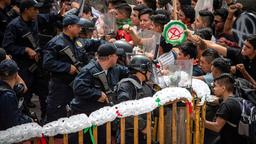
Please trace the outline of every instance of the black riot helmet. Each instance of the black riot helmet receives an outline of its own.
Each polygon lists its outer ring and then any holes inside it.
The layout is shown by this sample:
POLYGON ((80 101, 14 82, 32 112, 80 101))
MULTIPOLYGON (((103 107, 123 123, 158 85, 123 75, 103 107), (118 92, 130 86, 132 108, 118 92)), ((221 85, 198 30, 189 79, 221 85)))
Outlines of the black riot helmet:
POLYGON ((130 44, 123 40, 118 40, 113 43, 116 48, 117 48, 118 62, 119 64, 127 66, 128 62, 129 64, 129 60, 127 56, 127 55, 131 54, 133 52, 133 48, 130 44))
POLYGON ((123 40, 118 40, 114 42, 115 47, 119 49, 123 49, 126 53, 132 53, 133 52, 133 48, 130 44, 123 40))
POLYGON ((152 72, 152 64, 151 60, 147 57, 143 55, 135 55, 132 59, 129 64, 129 69, 130 67, 131 71, 138 71, 144 74, 148 73, 147 72, 147 71, 152 72))
POLYGON ((81 33, 93 32, 91 31, 95 30, 95 24, 90 20, 83 18, 81 18, 82 24, 82 26, 81 33))

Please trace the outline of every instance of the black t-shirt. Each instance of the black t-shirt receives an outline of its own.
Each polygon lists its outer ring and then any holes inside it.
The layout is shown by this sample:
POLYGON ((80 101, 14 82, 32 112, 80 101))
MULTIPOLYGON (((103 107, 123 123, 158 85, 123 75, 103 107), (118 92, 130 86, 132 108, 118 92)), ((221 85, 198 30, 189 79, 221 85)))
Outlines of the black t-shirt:
MULTIPOLYGON (((231 59, 232 63, 232 65, 240 64, 244 64, 245 68, 250 75, 254 78, 255 81, 256 79, 256 58, 252 59, 252 60, 247 57, 246 57, 241 54, 241 50, 239 49, 231 48, 227 48, 227 58, 231 59)), ((239 74, 237 75, 241 77, 241 74, 239 74)))
POLYGON ((240 105, 238 101, 234 96, 230 96, 226 101, 224 101, 221 103, 219 108, 216 113, 216 117, 220 117, 227 121, 226 122, 226 123, 220 132, 221 138, 221 144, 242 144, 244 143, 244 139, 238 133, 238 127, 234 127, 229 124, 229 122, 238 126, 241 115, 241 110, 240 105))

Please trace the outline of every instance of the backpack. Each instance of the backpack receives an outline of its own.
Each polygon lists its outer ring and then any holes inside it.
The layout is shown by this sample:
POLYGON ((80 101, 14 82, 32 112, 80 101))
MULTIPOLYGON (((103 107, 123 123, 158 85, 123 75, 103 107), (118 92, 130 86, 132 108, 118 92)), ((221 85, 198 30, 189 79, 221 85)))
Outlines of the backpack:
POLYGON ((250 82, 242 78, 238 78, 236 79, 235 80, 235 95, 236 95, 244 99, 248 100, 255 105, 256 105, 256 90, 250 82))
POLYGON ((242 112, 241 113, 241 118, 238 125, 238 132, 239 134, 247 137, 254 138, 256 137, 256 105, 255 105, 251 102, 248 100, 242 98, 238 98, 240 106, 242 112))
POLYGON ((238 129, 238 133, 241 135, 251 138, 256 138, 256 90, 250 82, 242 78, 238 78, 236 79, 235 80, 235 95, 239 96, 238 97, 238 102, 239 102, 242 113, 241 114, 241 118, 239 122, 238 129))

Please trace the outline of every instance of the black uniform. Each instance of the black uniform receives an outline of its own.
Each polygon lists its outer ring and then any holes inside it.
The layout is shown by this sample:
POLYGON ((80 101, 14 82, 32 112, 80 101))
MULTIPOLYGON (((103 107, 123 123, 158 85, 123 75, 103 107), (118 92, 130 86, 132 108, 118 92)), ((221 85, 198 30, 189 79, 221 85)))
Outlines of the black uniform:
POLYGON ((32 120, 28 117, 23 114, 22 113, 19 109, 18 106, 18 102, 17 97, 15 92, 8 84, 3 81, 0 80, 0 130, 4 130, 14 126, 19 125, 26 123, 32 122, 32 120))
POLYGON ((40 27, 46 24, 52 23, 57 20, 61 19, 61 17, 57 15, 39 14, 36 21, 27 22, 23 20, 21 16, 18 17, 12 20, 8 25, 5 32, 3 42, 3 46, 7 53, 11 54, 13 59, 15 60, 20 68, 19 74, 25 82, 29 89, 25 96, 25 104, 29 102, 33 92, 37 94, 40 99, 41 109, 43 115, 45 112, 45 100, 47 93, 48 95, 47 83, 43 82, 37 82, 37 80, 42 80, 41 75, 45 73, 40 69, 42 63, 40 59, 38 63, 35 60, 29 59, 28 55, 25 52, 25 48, 29 47, 35 50, 37 49, 37 52, 42 55, 42 48, 39 44, 39 31, 40 27), (34 41, 29 40, 29 38, 25 35, 30 34, 28 33, 32 34, 34 41), (37 64, 38 69, 34 70, 30 69, 37 64), (39 89, 41 91, 34 91, 39 89))
POLYGON ((4 35, 4 30, 5 32, 6 27, 10 21, 14 18, 18 16, 19 15, 15 13, 11 8, 12 7, 7 7, 3 9, 0 8, 0 47, 2 47, 2 43, 4 35))
MULTIPOLYGON (((103 71, 103 70, 98 62, 94 60, 91 60, 89 64, 85 66, 75 79, 74 82, 74 86, 73 84, 75 98, 72 100, 71 105, 71 109, 78 113, 84 113, 88 115, 92 112, 97 110, 103 107, 109 105, 106 103, 101 103, 97 101, 101 96, 101 92, 105 92, 104 87, 101 81, 95 77, 93 75, 99 72, 103 71)), ((114 86, 118 83, 120 79, 127 77, 129 72, 128 68, 120 65, 116 65, 115 67, 111 68, 107 71, 107 78, 109 87, 113 90, 114 86)))
POLYGON ((71 50, 75 57, 77 61, 81 61, 80 62, 79 66, 81 67, 86 61, 87 57, 86 57, 85 53, 83 53, 82 49, 76 46, 76 40, 73 40, 68 36, 63 33, 61 33, 61 34, 55 37, 47 44, 45 52, 44 51, 43 65, 46 70, 50 72, 51 78, 50 76, 49 89, 49 94, 47 98, 47 121, 52 121, 56 120, 61 117, 66 117, 67 115, 66 110, 66 106, 73 98, 73 92, 72 88, 70 84, 74 79, 76 75, 73 75, 69 74, 71 64, 75 65, 74 64, 70 57, 63 52, 60 50, 62 50, 68 46, 71 50))
MULTIPOLYGON (((117 92, 117 101, 120 102, 131 100, 140 99, 146 97, 147 97, 153 96, 153 92, 152 88, 144 82, 141 85, 140 83, 139 79, 136 76, 132 75, 128 78, 130 78, 134 80, 139 84, 142 86, 141 87, 141 88, 136 87, 133 83, 129 81, 125 81, 119 84, 117 92)), ((126 143, 128 144, 133 143, 133 131, 134 133, 133 118, 126 118, 126 143)), ((145 127, 146 128, 147 119, 146 115, 140 115, 139 118, 139 143, 142 144, 146 143, 146 140, 143 133, 141 133, 141 129, 142 131, 145 127)))
MULTIPOLYGON (((74 91, 75 98, 72 100, 71 104, 71 108, 74 114, 84 113, 88 115, 94 111, 95 111, 103 107, 109 105, 106 103, 102 103, 97 101, 101 96, 101 92, 104 92, 104 87, 101 81, 93 75, 99 72, 103 71, 103 70, 98 62, 94 60, 93 60, 88 63, 90 64, 85 66, 75 79, 73 87, 74 91)), ((108 86, 113 90, 114 87, 118 82, 121 78, 127 77, 129 72, 127 68, 119 65, 114 66, 116 67, 110 68, 107 72, 107 76, 106 74, 108 86)), ((101 144, 105 144, 106 142, 106 132, 105 125, 98 127, 98 143, 101 144)), ((90 139, 89 135, 85 135, 84 137, 86 142, 90 143, 90 139)), ((76 143, 75 137, 77 137, 77 135, 71 135, 71 139, 75 141, 72 143, 76 143)))

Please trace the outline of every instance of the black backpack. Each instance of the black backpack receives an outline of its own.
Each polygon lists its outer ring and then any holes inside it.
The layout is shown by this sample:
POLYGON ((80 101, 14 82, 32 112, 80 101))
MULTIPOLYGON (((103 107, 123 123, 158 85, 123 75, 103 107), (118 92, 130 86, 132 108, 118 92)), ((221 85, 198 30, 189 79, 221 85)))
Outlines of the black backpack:
POLYGON ((236 95, 249 101, 255 105, 256 105, 256 90, 252 84, 248 81, 242 78, 238 78, 236 79, 235 80, 235 95, 236 95))
POLYGON ((239 122, 238 129, 238 133, 249 138, 256 139, 256 90, 250 82, 246 80, 241 78, 237 78, 236 80, 235 78, 235 93, 238 97, 238 102, 239 102, 242 113, 241 114, 241 118, 239 122))
POLYGON ((239 122, 238 129, 238 133, 241 135, 252 138, 256 138, 256 105, 255 105, 251 102, 242 98, 238 98, 240 106, 242 112, 241 113, 241 118, 239 122))

